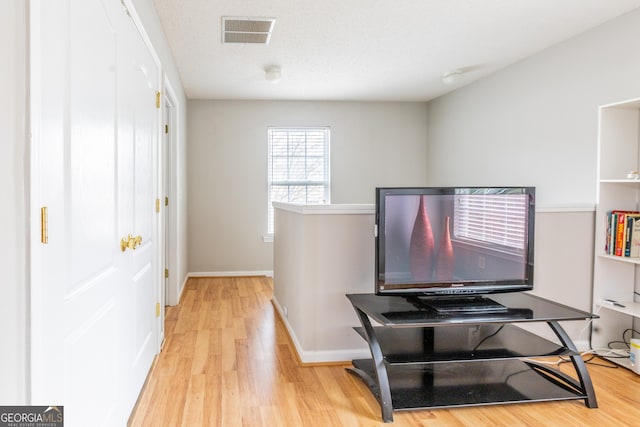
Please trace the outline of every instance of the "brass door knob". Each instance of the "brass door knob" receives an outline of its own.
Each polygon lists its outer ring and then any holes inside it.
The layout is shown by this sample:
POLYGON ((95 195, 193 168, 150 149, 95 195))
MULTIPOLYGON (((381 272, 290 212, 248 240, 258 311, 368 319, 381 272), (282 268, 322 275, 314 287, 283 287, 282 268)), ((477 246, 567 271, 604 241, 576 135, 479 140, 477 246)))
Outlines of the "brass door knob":
POLYGON ((142 243, 142 236, 138 236, 134 237, 130 234, 125 238, 122 238, 120 244, 121 250, 122 252, 126 251, 127 248, 134 250, 142 243))

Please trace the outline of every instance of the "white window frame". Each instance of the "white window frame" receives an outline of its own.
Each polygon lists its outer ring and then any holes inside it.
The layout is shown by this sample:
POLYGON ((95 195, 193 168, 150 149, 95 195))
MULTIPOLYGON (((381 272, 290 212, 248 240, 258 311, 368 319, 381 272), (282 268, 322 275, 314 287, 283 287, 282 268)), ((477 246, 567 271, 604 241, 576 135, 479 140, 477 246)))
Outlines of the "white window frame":
POLYGON ((323 186, 323 191, 322 200, 309 199, 307 191, 303 204, 330 204, 330 127, 268 127, 268 183, 267 187, 268 199, 267 226, 267 239, 273 236, 274 228, 274 211, 272 203, 275 201, 286 202, 292 202, 291 197, 287 200, 274 200, 273 195, 273 191, 274 186, 283 187, 294 187, 323 186), (316 132, 322 132, 324 141, 323 160, 324 169, 323 172, 323 179, 319 180, 305 179, 282 179, 277 181, 273 179, 274 171, 277 167, 274 161, 275 158, 287 158, 287 175, 290 174, 291 159, 295 158, 299 159, 304 157, 305 163, 305 175, 309 172, 307 169, 307 159, 312 156, 307 156, 306 145, 305 141, 305 151, 303 156, 297 155, 292 156, 288 147, 286 155, 274 155, 273 150, 273 136, 275 132, 286 132, 289 139, 289 134, 304 132, 306 141, 307 133, 316 132))

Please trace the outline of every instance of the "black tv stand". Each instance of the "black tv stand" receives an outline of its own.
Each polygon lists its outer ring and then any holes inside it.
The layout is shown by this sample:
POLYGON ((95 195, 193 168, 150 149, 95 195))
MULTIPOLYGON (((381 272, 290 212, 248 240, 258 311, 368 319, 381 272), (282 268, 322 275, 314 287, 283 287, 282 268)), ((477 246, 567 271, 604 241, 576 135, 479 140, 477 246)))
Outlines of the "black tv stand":
POLYGON ((442 315, 429 308, 416 306, 415 301, 399 296, 379 296, 372 294, 347 294, 362 326, 354 329, 368 342, 372 358, 354 360, 348 371, 362 379, 379 402, 384 422, 392 422, 394 410, 411 410, 488 404, 582 399, 589 408, 597 408, 596 397, 588 371, 576 347, 558 322, 562 321, 590 319, 597 316, 525 293, 492 294, 496 302, 506 307, 506 311, 472 315, 442 315), (545 322, 559 339, 560 345, 513 325, 522 322, 545 322), (575 378, 535 359, 564 356, 570 359, 577 374, 575 378), (381 326, 373 327, 370 319, 376 320, 381 326))
POLYGON ((418 306, 422 306, 426 308, 434 310, 436 314, 445 315, 469 315, 481 313, 503 313, 508 311, 508 308, 492 299, 481 295, 465 295, 461 296, 457 295, 456 296, 436 297, 409 297, 409 301, 418 306))

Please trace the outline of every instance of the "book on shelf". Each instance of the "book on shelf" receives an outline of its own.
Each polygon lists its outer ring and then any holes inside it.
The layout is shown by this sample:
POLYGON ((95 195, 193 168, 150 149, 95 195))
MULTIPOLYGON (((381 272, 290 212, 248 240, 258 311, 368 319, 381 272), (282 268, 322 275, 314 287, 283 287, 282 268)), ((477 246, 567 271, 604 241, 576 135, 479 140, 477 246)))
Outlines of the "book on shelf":
POLYGON ((632 215, 630 218, 630 222, 629 229, 631 234, 629 248, 629 257, 640 257, 640 215, 632 215))
POLYGON ((605 253, 612 255, 624 257, 640 257, 640 212, 634 211, 613 210, 608 212, 606 216, 606 228, 605 253))

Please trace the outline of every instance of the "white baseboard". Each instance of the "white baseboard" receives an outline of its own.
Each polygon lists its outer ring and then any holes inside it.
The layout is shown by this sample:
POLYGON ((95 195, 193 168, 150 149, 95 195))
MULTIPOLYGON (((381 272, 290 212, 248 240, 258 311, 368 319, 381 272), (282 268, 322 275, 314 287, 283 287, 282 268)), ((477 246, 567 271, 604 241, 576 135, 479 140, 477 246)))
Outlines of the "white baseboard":
POLYGON ((189 277, 188 274, 184 279, 184 280, 178 293, 178 303, 180 302, 185 289, 186 289, 186 285, 189 277))
POLYGON ((575 340, 574 343, 579 352, 587 351, 590 350, 590 344, 589 340, 575 340))
POLYGON ((367 349, 357 350, 353 350, 318 351, 305 351, 299 352, 299 356, 302 363, 316 364, 331 363, 349 363, 355 359, 371 359, 371 352, 367 349))
POLYGON ((273 270, 267 270, 263 271, 228 271, 206 272, 189 272, 186 277, 237 277, 258 276, 262 276, 273 277, 273 270))
POLYGON ((304 350, 300 344, 295 333, 277 300, 273 296, 272 302, 279 316, 283 322, 300 360, 303 364, 310 363, 334 363, 341 362, 348 363, 354 359, 371 358, 371 354, 368 348, 358 349, 321 350, 313 351, 304 350))

